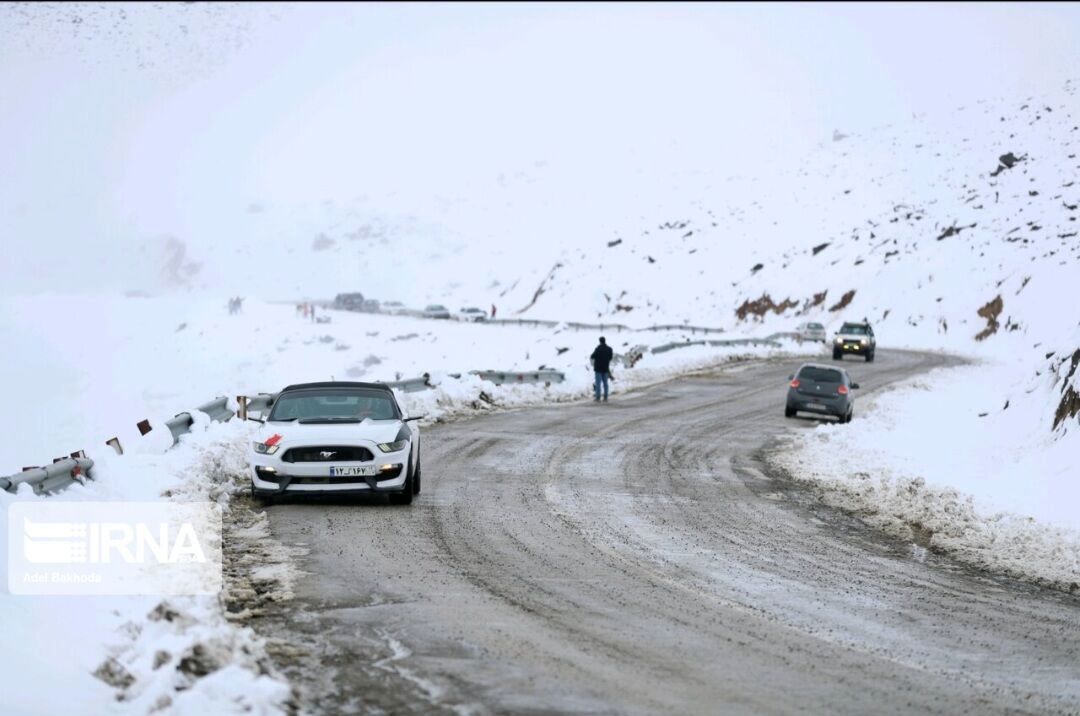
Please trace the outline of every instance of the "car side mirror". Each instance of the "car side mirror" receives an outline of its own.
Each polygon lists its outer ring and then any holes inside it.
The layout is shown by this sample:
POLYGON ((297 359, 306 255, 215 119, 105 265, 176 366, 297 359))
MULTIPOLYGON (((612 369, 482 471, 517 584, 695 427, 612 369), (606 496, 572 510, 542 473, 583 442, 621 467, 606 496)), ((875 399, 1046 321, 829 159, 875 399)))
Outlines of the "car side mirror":
POLYGON ((859 389, 860 387, 861 386, 857 383, 852 383, 851 388, 852 389, 859 389))
POLYGON ((792 375, 789 375, 788 380, 793 380, 794 378, 794 374, 790 374, 792 375))

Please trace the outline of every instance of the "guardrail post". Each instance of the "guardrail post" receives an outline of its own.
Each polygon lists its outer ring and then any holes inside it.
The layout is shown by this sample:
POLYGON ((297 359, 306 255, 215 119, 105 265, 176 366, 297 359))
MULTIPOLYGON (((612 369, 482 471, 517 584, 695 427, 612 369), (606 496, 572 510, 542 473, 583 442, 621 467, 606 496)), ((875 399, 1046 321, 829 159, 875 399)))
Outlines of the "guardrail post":
POLYGON ((106 445, 111 447, 115 450, 118 455, 124 455, 123 450, 118 437, 113 437, 105 442, 106 445))
POLYGON ((248 400, 247 396, 239 395, 236 397, 238 405, 238 416, 242 421, 246 421, 248 416, 248 400))

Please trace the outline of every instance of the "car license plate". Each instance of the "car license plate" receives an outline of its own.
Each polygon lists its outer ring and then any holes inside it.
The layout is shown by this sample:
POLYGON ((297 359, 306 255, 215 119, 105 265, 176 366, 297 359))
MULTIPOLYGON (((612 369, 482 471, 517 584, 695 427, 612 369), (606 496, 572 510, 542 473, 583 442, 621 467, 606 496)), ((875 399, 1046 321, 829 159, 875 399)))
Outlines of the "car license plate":
POLYGON ((807 409, 814 410, 824 410, 827 408, 823 404, 811 403, 807 403, 807 409))
POLYGON ((373 476, 377 474, 378 470, 377 466, 354 466, 350 467, 330 467, 330 476, 334 477, 338 476, 345 477, 360 477, 373 476))

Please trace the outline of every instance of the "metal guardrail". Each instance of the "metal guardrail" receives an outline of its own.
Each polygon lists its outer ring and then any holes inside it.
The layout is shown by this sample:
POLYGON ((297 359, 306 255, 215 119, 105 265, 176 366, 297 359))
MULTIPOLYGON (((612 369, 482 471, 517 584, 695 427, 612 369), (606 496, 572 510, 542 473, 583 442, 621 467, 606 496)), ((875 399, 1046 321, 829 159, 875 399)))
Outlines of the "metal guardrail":
POLYGON ((236 415, 228 406, 228 399, 224 396, 220 396, 214 400, 196 407, 198 411, 205 413, 215 422, 226 422, 236 415))
POLYGON ((75 482, 82 482, 83 478, 92 478, 93 461, 87 457, 61 459, 48 466, 31 468, 10 476, 0 478, 0 489, 11 492, 15 492, 20 484, 30 484, 36 494, 47 494, 66 487, 75 482))
POLYGON ((703 346, 708 343, 704 340, 700 340, 698 341, 689 341, 677 343, 669 343, 654 347, 649 351, 653 354, 660 354, 676 349, 694 346, 703 346))
POLYGON ((489 319, 479 323, 492 325, 496 324, 501 325, 515 325, 535 327, 556 327, 562 324, 558 321, 554 321, 535 319, 489 319))
POLYGON ((423 391, 434 387, 430 382, 430 375, 426 375, 416 378, 408 379, 397 381, 392 381, 384 382, 384 384, 392 388, 401 390, 407 393, 423 391))
POLYGON ((651 349, 651 353, 658 354, 681 348, 706 345, 716 347, 758 345, 765 345, 775 347, 780 347, 779 340, 784 339, 790 339, 801 340, 800 334, 789 332, 781 332, 772 334, 764 338, 752 338, 690 341, 662 344, 651 349))
MULTIPOLYGON (((785 338, 798 340, 800 341, 804 340, 801 334, 794 332, 780 332, 769 335, 765 340, 774 341, 785 338)), ((804 339, 808 341, 813 339, 804 339)))
POLYGON ((573 322, 569 322, 564 325, 569 328, 575 330, 593 330, 604 331, 613 330, 617 332, 637 330, 622 324, 613 323, 611 324, 606 323, 594 324, 573 322))
POLYGON ((655 332, 664 331, 688 331, 692 334, 701 333, 705 334, 716 333, 725 333, 727 330, 720 328, 715 328, 687 325, 656 325, 634 330, 641 331, 655 332))
POLYGON ((548 369, 544 370, 519 372, 515 371, 497 371, 491 370, 471 371, 471 374, 476 375, 482 379, 499 385, 504 384, 542 384, 549 385, 553 383, 561 383, 565 381, 565 374, 560 371, 548 369))
MULTIPOLYGON (((236 415, 228 406, 228 399, 223 396, 197 407, 196 410, 205 413, 215 422, 226 422, 236 415)), ((190 432, 193 422, 193 418, 189 412, 183 412, 166 421, 166 426, 170 431, 175 445, 180 436, 190 432)))

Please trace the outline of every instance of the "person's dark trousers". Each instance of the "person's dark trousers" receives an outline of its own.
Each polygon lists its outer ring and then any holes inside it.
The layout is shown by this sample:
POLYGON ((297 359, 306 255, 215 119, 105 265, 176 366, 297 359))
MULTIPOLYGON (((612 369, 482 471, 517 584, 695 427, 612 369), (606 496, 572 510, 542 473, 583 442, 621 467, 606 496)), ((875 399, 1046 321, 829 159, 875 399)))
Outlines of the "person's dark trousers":
POLYGON ((595 375, 594 391, 595 399, 600 401, 601 395, 601 385, 603 389, 603 399, 607 401, 609 390, 609 374, 606 372, 594 371, 595 375))

